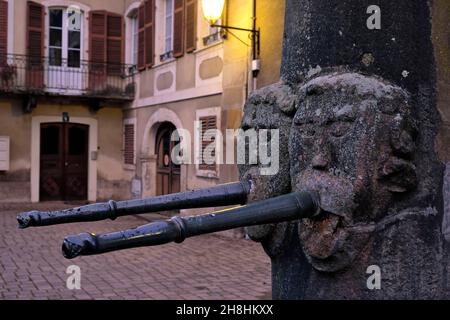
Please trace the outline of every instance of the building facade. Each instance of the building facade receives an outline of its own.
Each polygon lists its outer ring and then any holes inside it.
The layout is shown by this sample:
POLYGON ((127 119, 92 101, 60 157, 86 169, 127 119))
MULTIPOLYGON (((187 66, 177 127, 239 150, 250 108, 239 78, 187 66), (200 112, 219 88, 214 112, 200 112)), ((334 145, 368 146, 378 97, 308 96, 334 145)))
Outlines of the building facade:
MULTIPOLYGON (((207 129, 237 129, 240 125, 244 102, 252 90, 278 81, 284 18, 284 1, 226 1, 224 13, 217 24, 249 29, 253 28, 253 16, 256 11, 256 27, 261 29, 260 55, 261 67, 256 79, 252 71, 252 40, 248 32, 212 27, 203 17, 200 0, 124 0, 116 1, 94 0, 0 0, 0 202, 34 202, 50 200, 77 200, 98 201, 112 198, 116 200, 150 196, 194 189, 238 180, 237 166, 212 163, 173 164, 170 151, 177 145, 170 138, 175 129, 181 129, 190 133, 191 159, 200 159, 205 147, 195 133, 207 129)), ((219 155, 224 146, 217 138, 215 155, 219 155)))

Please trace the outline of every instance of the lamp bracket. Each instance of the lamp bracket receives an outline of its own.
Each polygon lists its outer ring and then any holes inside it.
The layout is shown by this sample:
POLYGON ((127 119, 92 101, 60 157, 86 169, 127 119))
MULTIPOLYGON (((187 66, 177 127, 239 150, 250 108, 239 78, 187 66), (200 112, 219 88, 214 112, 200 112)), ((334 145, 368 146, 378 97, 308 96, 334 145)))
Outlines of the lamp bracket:
POLYGON ((242 31, 248 32, 252 33, 254 42, 252 44, 254 55, 254 60, 255 60, 259 57, 260 53, 260 30, 254 29, 241 28, 237 27, 221 25, 213 24, 209 25, 212 27, 227 29, 242 31))

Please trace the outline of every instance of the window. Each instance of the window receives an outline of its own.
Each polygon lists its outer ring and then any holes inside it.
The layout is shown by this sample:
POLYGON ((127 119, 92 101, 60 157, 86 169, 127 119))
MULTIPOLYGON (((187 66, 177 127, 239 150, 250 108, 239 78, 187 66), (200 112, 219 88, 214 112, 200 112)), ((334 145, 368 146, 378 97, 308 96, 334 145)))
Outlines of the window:
POLYGON ((173 0, 166 0, 165 5, 165 52, 169 52, 173 50, 172 44, 173 32, 173 0))
POLYGON ((136 119, 135 118, 131 119, 125 119, 124 121, 123 134, 124 132, 123 149, 124 164, 130 168, 135 165, 135 135, 136 119))
POLYGON ((138 21, 138 14, 136 10, 132 15, 129 16, 130 20, 131 36, 131 50, 130 55, 131 59, 130 63, 136 65, 137 65, 138 61, 138 36, 139 32, 138 21))
POLYGON ((63 28, 63 24, 62 20, 63 14, 63 9, 51 9, 49 13, 49 53, 50 65, 55 66, 61 66, 62 64, 63 28))
POLYGON ((206 139, 204 136, 208 130, 217 130, 217 116, 207 116, 199 118, 201 132, 200 137, 202 137, 200 147, 200 158, 201 160, 199 166, 200 170, 212 171, 216 171, 216 149, 211 147, 211 145, 215 144, 215 137, 210 137, 210 139, 206 139))
MULTIPOLYGON (((219 33, 220 31, 220 27, 212 27, 210 24, 209 26, 209 35, 214 35, 219 33)), ((222 25, 222 20, 221 18, 214 23, 216 25, 222 25)))
MULTIPOLYGON (((222 38, 222 29, 219 27, 213 27, 209 26, 209 35, 205 36, 203 39, 203 45, 207 46, 208 45, 212 44, 221 40, 222 38)), ((216 25, 221 25, 222 23, 222 19, 220 19, 215 22, 216 25)))
POLYGON ((165 5, 164 28, 164 48, 165 52, 160 56, 160 61, 164 61, 171 58, 173 55, 173 44, 174 14, 174 0, 165 0, 165 5))
POLYGON ((81 29, 82 13, 74 8, 65 9, 63 8, 53 8, 49 10, 49 29, 48 33, 49 37, 49 64, 52 66, 66 66, 74 68, 80 68, 81 50, 81 29))
POLYGON ((81 51, 81 12, 76 10, 72 8, 67 11, 67 18, 68 22, 67 25, 68 31, 67 29, 68 39, 68 66, 77 68, 80 67, 81 51))
POLYGON ((223 142, 223 138, 219 130, 221 127, 221 107, 212 107, 210 108, 200 109, 196 110, 196 126, 197 136, 199 140, 194 144, 195 148, 196 168, 196 175, 201 177, 212 178, 218 178, 220 173, 220 167, 219 165, 223 160, 221 151, 223 142))

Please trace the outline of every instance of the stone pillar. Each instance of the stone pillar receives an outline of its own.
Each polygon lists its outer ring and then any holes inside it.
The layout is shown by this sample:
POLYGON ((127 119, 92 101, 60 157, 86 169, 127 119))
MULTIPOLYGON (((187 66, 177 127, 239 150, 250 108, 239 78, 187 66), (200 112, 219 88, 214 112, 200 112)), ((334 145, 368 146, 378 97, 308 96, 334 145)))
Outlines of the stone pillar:
MULTIPOLYGON (((287 112, 292 122, 289 138, 289 164, 291 189, 316 191, 320 194, 323 211, 321 219, 299 221, 282 230, 281 225, 265 230, 254 229, 252 238, 261 242, 272 260, 273 299, 424 299, 449 298, 447 261, 449 249, 442 232, 443 214, 443 200, 442 193, 444 166, 437 156, 435 140, 441 125, 436 99, 436 68, 432 40, 431 2, 420 0, 359 0, 287 0, 281 78, 296 97, 295 112, 287 112), (369 29, 366 21, 374 12, 367 12, 372 4, 380 9, 381 29, 369 29)), ((252 98, 248 104, 277 104, 277 102, 252 98)))

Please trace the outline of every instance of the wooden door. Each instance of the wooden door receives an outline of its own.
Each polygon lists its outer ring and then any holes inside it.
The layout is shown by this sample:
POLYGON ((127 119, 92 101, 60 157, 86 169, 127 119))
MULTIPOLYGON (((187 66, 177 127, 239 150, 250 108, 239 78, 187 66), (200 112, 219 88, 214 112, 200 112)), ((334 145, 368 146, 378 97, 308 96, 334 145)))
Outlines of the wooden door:
POLYGON ((163 124, 158 131, 156 142, 157 164, 157 195, 161 195, 179 192, 180 190, 180 166, 172 162, 172 157, 171 157, 175 142, 171 141, 171 135, 177 129, 171 124, 163 124))
POLYGON ((64 126, 65 138, 64 159, 65 157, 63 177, 64 184, 65 200, 87 200, 87 185, 88 141, 88 125, 70 124, 65 124, 64 126))
POLYGON ((61 123, 41 124, 41 144, 40 167, 40 198, 42 201, 55 200, 87 200, 87 177, 88 143, 88 126, 79 124, 61 123))
POLYGON ((56 124, 41 124, 40 157, 40 200, 63 200, 63 192, 62 188, 63 182, 63 126, 60 124, 54 123, 56 124))

